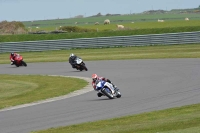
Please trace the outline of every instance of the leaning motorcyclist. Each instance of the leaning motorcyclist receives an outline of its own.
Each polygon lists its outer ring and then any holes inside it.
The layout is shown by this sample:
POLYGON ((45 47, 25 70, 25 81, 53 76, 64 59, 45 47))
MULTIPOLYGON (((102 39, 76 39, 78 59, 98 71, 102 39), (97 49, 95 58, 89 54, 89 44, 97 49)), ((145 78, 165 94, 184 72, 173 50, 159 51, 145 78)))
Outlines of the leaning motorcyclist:
POLYGON ((76 61, 75 60, 77 57, 75 54, 71 53, 69 58, 69 62, 72 66, 72 68, 76 68, 76 61))
POLYGON ((15 64, 15 58, 20 54, 12 52, 10 55, 10 57, 11 65, 15 64))
MULTIPOLYGON (((110 83, 113 85, 114 89, 117 89, 117 86, 114 85, 111 81, 111 80, 104 77, 98 77, 97 74, 92 74, 92 85, 95 91, 96 89, 96 84, 98 80, 102 80, 110 83)), ((97 94, 98 97, 101 97, 103 94, 99 92, 97 94)))

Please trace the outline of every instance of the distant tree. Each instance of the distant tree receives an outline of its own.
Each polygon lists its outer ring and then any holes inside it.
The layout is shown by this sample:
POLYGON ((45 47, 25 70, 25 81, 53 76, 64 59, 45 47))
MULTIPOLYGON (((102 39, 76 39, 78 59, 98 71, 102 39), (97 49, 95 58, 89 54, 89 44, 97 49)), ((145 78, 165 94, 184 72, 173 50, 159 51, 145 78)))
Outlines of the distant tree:
POLYGON ((99 17, 103 15, 100 13, 97 14, 90 17, 99 17))
POLYGON ((101 13, 99 13, 95 16, 102 16, 101 13))
POLYGON ((110 13, 106 14, 106 16, 111 16, 113 14, 108 14, 110 13))

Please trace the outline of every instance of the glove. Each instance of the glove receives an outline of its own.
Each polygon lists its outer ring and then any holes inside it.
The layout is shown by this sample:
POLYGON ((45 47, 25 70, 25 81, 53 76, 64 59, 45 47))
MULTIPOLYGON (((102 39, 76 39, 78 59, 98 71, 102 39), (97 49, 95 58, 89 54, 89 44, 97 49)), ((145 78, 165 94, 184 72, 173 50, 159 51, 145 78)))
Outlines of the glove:
POLYGON ((108 82, 112 84, 112 83, 108 78, 107 81, 108 82))

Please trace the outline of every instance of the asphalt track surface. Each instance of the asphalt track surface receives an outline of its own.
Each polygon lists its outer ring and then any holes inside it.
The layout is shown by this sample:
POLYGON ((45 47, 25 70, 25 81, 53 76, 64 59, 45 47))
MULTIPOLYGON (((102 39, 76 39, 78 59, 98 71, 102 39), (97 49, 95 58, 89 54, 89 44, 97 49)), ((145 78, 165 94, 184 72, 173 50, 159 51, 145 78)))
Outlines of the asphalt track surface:
POLYGON ((55 127, 68 125, 105 119, 152 111, 175 107, 179 107, 185 105, 200 103, 200 81, 199 83, 200 75, 200 59, 144 59, 142 60, 132 60, 110 61, 86 61, 85 63, 89 70, 81 72, 71 68, 71 67, 67 62, 57 63, 27 63, 29 67, 16 67, 8 64, 0 65, 0 74, 37 74, 52 75, 75 76, 86 77, 90 78, 93 73, 96 73, 100 76, 104 76, 112 80, 120 89, 122 96, 122 98, 110 100, 105 97, 98 98, 95 91, 90 91, 86 93, 72 97, 40 104, 8 110, 0 110, 0 133, 26 133, 33 131, 55 127))

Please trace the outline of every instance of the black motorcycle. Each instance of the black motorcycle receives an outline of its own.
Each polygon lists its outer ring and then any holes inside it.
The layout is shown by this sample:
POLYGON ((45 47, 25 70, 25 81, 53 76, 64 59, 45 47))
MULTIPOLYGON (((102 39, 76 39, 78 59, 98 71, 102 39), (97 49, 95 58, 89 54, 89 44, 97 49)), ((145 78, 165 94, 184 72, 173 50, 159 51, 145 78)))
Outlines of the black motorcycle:
POLYGON ((84 62, 83 61, 80 57, 76 57, 75 62, 77 63, 75 65, 76 69, 82 71, 83 70, 88 71, 88 70, 84 62))

